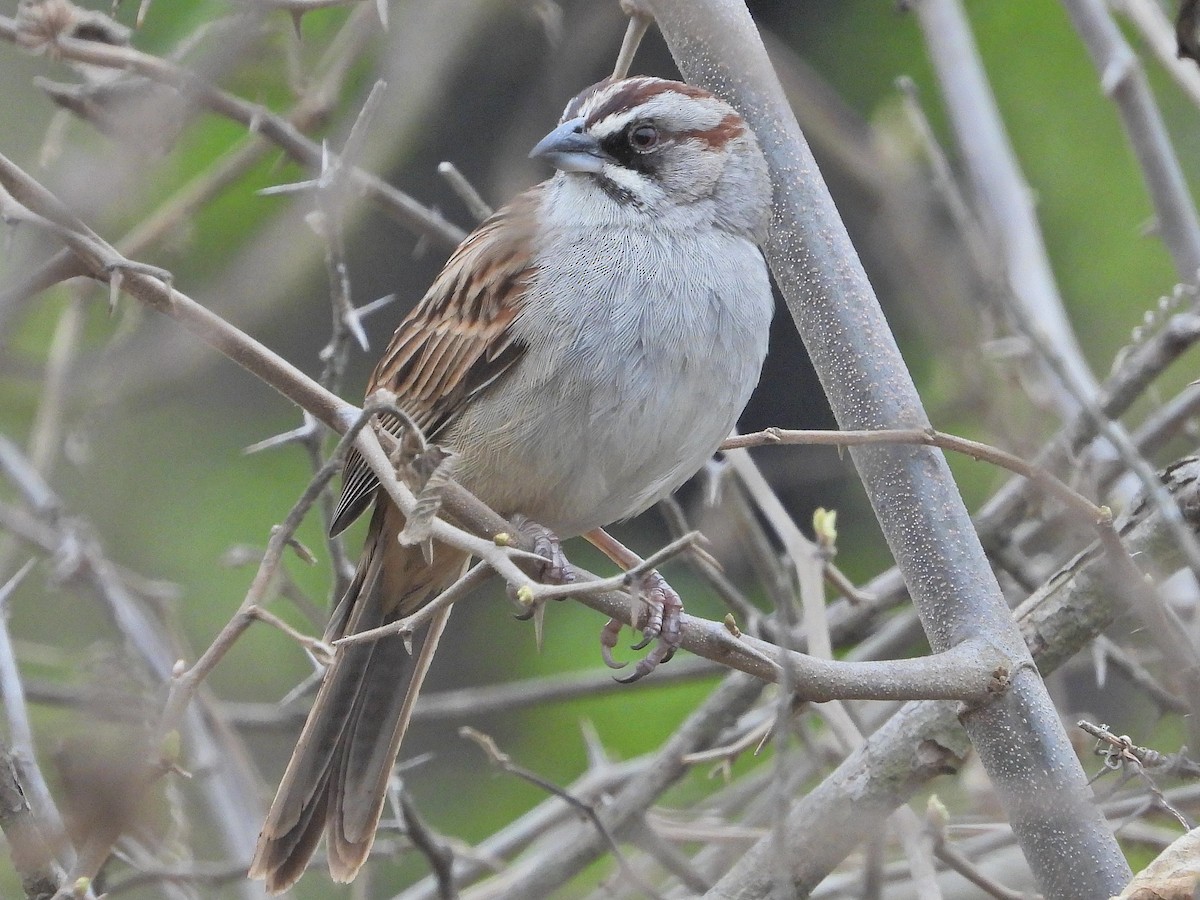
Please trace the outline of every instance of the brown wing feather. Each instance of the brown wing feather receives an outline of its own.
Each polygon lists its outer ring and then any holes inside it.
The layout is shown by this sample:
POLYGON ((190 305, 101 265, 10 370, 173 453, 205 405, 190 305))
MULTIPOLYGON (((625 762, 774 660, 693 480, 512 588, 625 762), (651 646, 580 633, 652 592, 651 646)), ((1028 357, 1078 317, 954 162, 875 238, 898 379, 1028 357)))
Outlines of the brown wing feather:
MULTIPOLYGON (((420 303, 401 322, 369 381, 367 395, 382 387, 396 394, 403 408, 432 441, 450 424, 471 398, 496 382, 521 356, 526 348, 512 338, 509 328, 521 309, 514 300, 533 276, 533 223, 541 192, 540 185, 521 195, 484 222, 456 249, 420 303)), ((374 496, 378 481, 355 451, 349 453, 345 467, 343 492, 330 529, 336 535, 361 514, 374 496)), ((390 432, 397 434, 404 427, 397 417, 382 416, 379 423, 390 432)))

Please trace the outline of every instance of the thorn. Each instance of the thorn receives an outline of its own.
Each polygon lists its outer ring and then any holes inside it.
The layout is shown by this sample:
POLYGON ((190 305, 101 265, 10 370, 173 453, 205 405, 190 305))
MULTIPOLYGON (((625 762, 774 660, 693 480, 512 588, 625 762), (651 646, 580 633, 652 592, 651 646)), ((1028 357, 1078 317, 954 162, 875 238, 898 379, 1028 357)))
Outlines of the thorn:
POLYGON ((765 729, 762 736, 756 746, 752 755, 756 757, 760 755, 768 740, 774 732, 774 726, 765 729))
POLYGON ((367 337, 359 319, 359 314, 357 310, 350 309, 344 317, 346 326, 363 352, 369 351, 369 345, 367 337))
POLYGON ((302 543, 294 537, 288 539, 287 544, 296 554, 299 558, 309 565, 316 565, 317 559, 315 555, 302 543))
POLYGON ((301 443, 312 436, 316 427, 315 421, 307 411, 303 412, 304 422, 301 426, 291 430, 265 439, 249 446, 242 450, 243 454, 248 455, 294 443, 301 443))
POLYGON ((7 614, 7 603, 9 598, 36 563, 36 559, 30 559, 2 586, 0 586, 0 615, 7 614))
POLYGON ((257 190, 255 194, 259 196, 268 196, 303 192, 316 189, 319 185, 319 180, 309 179, 307 180, 265 187, 257 190))
POLYGON ((580 729, 585 746, 589 769, 599 769, 611 763, 611 759, 605 749, 599 734, 594 724, 590 719, 585 718, 580 721, 580 729))
POLYGON ((394 302, 397 298, 397 294, 387 294, 357 308, 356 313, 357 318, 361 320, 380 310, 394 302))

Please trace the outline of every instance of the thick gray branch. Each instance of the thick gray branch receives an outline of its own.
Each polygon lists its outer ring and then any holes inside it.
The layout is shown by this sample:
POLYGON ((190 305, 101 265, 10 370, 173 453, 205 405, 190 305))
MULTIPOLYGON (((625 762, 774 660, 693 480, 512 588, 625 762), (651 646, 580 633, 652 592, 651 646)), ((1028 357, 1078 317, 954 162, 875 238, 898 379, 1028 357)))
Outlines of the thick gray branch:
MULTIPOLYGON (((939 651, 975 635, 996 643, 1014 662, 1013 688, 1003 699, 969 712, 963 722, 1006 807, 1013 828, 1047 896, 1091 898, 1117 893, 1130 872, 1105 821, 1091 802, 1084 774, 1004 603, 942 454, 925 447, 864 447, 851 451, 887 541, 907 582, 933 649, 939 651), (1029 771, 1050 773, 1043 783, 1031 785, 1029 771), (1047 808, 1047 794, 1055 796, 1054 808, 1047 808)), ((654 0, 649 4, 685 77, 732 100, 754 128, 768 157, 776 190, 773 229, 765 250, 842 429, 928 426, 928 420, 856 254, 787 103, 744 5, 733 0, 654 0)))

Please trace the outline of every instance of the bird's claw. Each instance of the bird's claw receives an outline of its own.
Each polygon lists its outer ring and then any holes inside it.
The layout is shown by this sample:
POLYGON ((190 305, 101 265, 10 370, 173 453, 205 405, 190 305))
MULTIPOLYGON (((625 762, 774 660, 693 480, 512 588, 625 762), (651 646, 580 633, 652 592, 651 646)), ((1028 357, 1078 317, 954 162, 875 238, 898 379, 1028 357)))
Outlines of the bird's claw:
POLYGON ((560 539, 549 529, 521 515, 517 515, 512 518, 513 527, 533 544, 532 552, 545 560, 534 577, 541 583, 558 585, 572 583, 575 576, 569 571, 569 562, 563 550, 560 539))
MULTIPOLYGON (((657 641, 656 646, 639 661, 631 673, 616 680, 622 683, 632 683, 650 673, 660 664, 670 660, 681 643, 683 604, 678 594, 656 570, 638 578, 635 584, 635 596, 641 600, 645 614, 641 628, 643 639, 632 647, 634 651, 643 649, 653 641, 657 641)), ((611 668, 622 668, 626 663, 615 663, 611 653, 618 641, 621 624, 617 619, 610 619, 601 633, 601 651, 605 664, 611 668)))
POLYGON ((614 677, 617 682, 624 684, 629 684, 637 681, 651 672, 661 663, 667 662, 673 656, 675 648, 668 647, 664 640, 660 639, 659 643, 655 646, 653 650, 639 661, 633 671, 624 677, 614 677))
MULTIPOLYGON (((513 528, 532 544, 534 554, 543 558, 532 574, 535 579, 544 584, 568 584, 574 582, 574 576, 569 567, 569 563, 562 549, 560 540, 553 532, 519 514, 512 519, 513 528)), ((539 651, 542 645, 544 602, 536 599, 522 598, 517 588, 510 584, 506 590, 510 599, 522 607, 522 611, 514 615, 518 621, 534 620, 535 638, 539 651)))
POLYGON ((621 621, 615 618, 610 618, 603 628, 601 634, 601 654, 605 665, 612 669, 620 669, 625 667, 628 663, 615 661, 612 655, 613 650, 617 644, 622 626, 621 621))

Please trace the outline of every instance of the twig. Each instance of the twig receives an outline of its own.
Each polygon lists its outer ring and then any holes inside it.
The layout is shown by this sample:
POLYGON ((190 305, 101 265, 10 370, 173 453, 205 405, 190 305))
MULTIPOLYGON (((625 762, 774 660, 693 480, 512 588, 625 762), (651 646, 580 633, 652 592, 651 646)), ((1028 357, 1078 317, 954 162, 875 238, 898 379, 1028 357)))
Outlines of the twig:
POLYGON ((683 757, 683 761, 686 765, 693 766, 717 762, 724 768, 748 749, 755 748, 755 754, 765 743, 766 739, 774 728, 774 718, 759 723, 728 743, 701 751, 690 753, 683 757))
POLYGON ((890 817, 905 853, 913 886, 917 896, 925 900, 942 900, 943 896, 937 881, 933 857, 933 840, 916 815, 908 806, 901 805, 890 817))
MULTIPOLYGON (((960 711, 951 704, 919 703, 908 706, 871 735, 866 745, 840 765, 830 776, 795 805, 791 818, 794 887, 803 892, 812 890, 879 821, 933 778, 957 766, 969 747, 958 721, 960 711), (917 747, 938 751, 928 755, 915 752, 917 747), (821 822, 822 828, 812 829, 811 822, 821 822)), ((1120 587, 1099 560, 1100 553, 1094 549, 1078 556, 1013 613, 1041 671, 1051 673, 1111 623, 1121 610, 1120 587)), ((1156 510, 1143 506, 1135 516, 1118 524, 1131 551, 1167 570, 1178 564, 1179 550, 1169 537, 1156 510)), ((761 842, 727 872, 725 885, 765 885, 760 872, 772 848, 761 842)), ((1192 461, 1173 471, 1169 487, 1189 510, 1200 504, 1200 463, 1192 461)), ((1021 778, 1030 778, 1036 771, 1020 761, 1025 749, 1016 743, 1009 749, 1021 778)))
MULTIPOLYGON (((352 338, 365 352, 369 347, 361 321, 374 308, 374 304, 357 310, 353 304, 344 246, 344 223, 345 211, 350 202, 347 167, 358 164, 370 122, 380 102, 385 84, 377 80, 364 102, 345 142, 341 156, 335 164, 323 157, 321 170, 315 182, 315 199, 318 215, 312 220, 314 228, 324 240, 326 269, 329 283, 332 325, 329 343, 319 352, 323 365, 319 380, 321 385, 336 394, 340 389, 352 338)), ((319 500, 325 538, 335 574, 332 586, 333 601, 339 598, 347 588, 354 569, 347 556, 341 535, 331 533, 331 525, 335 507, 333 494, 327 489, 321 492, 319 500)), ((324 435, 306 413, 305 425, 313 425, 303 431, 302 441, 314 472, 320 471, 323 464, 322 445, 324 435)))
MULTIPOLYGON (((726 725, 747 710, 761 692, 761 683, 736 673, 727 677, 656 752, 651 762, 623 785, 610 802, 598 814, 609 833, 619 837, 627 824, 638 820, 666 789, 689 771, 680 761, 686 754, 710 745, 726 725)), ((608 846, 591 825, 574 828, 555 843, 553 856, 533 862, 523 861, 511 867, 503 880, 511 897, 553 896, 555 890, 602 853, 608 846)))
POLYGON ((1082 720, 1077 723, 1078 727, 1096 739, 1095 754, 1103 756, 1106 769, 1117 771, 1129 771, 1140 778, 1152 795, 1157 806, 1172 815, 1186 832, 1194 827, 1184 815, 1169 802, 1150 776, 1149 770, 1170 770, 1174 761, 1152 749, 1135 745, 1128 735, 1116 735, 1104 725, 1098 726, 1082 720))
POLYGON ((0 589, 0 697, 3 701, 12 746, 0 748, 4 771, 2 793, 10 795, 14 788, 20 795, 20 803, 15 806, 7 804, 14 833, 10 838, 15 867, 21 872, 23 882, 43 880, 57 872, 59 876, 56 886, 61 883, 63 875, 48 847, 47 837, 60 849, 64 865, 70 868, 75 862, 74 849, 66 838, 66 829, 38 763, 24 688, 8 630, 8 600, 36 562, 29 559, 0 589), (32 821, 23 821, 26 814, 32 821))
MULTIPOLYGON (((1189 426, 1200 413, 1200 384, 1191 384, 1166 402, 1152 410, 1132 435, 1132 439, 1139 452, 1147 457, 1159 450, 1171 439, 1189 426)), ((1106 488, 1124 469, 1122 460, 1111 460, 1097 472, 1097 482, 1101 489, 1106 488)))
POLYGON ((446 181, 454 192, 463 202, 469 212, 476 222, 481 222, 492 215, 493 210, 484 200, 476 189, 453 163, 449 161, 443 161, 437 166, 437 171, 446 181))
POLYGON ((5 753, 5 764, 20 772, 28 798, 27 802, 44 835, 61 844, 61 856, 64 867, 70 868, 76 862, 74 849, 66 838, 66 828, 37 761, 36 749, 23 684, 8 629, 8 599, 35 565, 35 560, 28 560, 0 589, 0 697, 3 701, 12 748, 5 753))
POLYGON ((456 900, 458 893, 454 883, 453 870, 455 855, 452 848, 443 840, 432 832, 418 812, 407 790, 401 789, 399 793, 400 806, 405 832, 415 848, 426 858, 437 881, 439 897, 443 900, 456 900))
MULTIPOLYGON (((1141 483, 1146 500, 1157 508, 1165 525, 1178 543, 1187 565, 1200 582, 1200 544, 1194 531, 1148 461, 1142 457, 1121 425, 1107 418, 1094 400, 1086 396, 1082 386, 1072 381, 1071 373, 1048 355, 1047 360, 1055 369, 1064 384, 1079 400, 1084 411, 1095 422, 1098 429, 1116 448, 1121 458, 1141 483)), ((1196 690, 1189 691, 1188 699, 1200 713, 1200 653, 1184 631, 1169 630, 1153 633, 1173 665, 1180 667, 1196 690)), ((1120 543, 1115 535, 1101 532, 1102 543, 1113 556, 1118 571, 1133 580, 1128 583, 1140 585, 1135 592, 1145 602, 1136 604, 1135 612, 1153 617, 1163 624, 1173 617, 1162 605, 1152 587, 1148 589, 1132 560, 1120 551, 1120 543), (1146 606, 1160 608, 1161 614, 1146 606)), ((1189 723, 1195 743, 1200 745, 1200 715, 1193 715, 1189 723)), ((1031 330, 1029 336, 1046 352, 1041 336, 1031 330)))
MULTIPOLYGON (((1167 689, 1133 656, 1117 644, 1105 636, 1099 636, 1093 644, 1093 652, 1099 655, 1105 664, 1119 671, 1135 686, 1147 694, 1163 710, 1185 716, 1190 710, 1189 704, 1167 689)), ((1097 686, 1104 686, 1097 677, 1097 686)))
POLYGON ((256 618, 255 609, 264 600, 286 547, 308 511, 320 496, 328 482, 341 468, 345 455, 363 428, 380 410, 379 405, 369 405, 343 436, 325 464, 314 476, 281 525, 274 528, 258 570, 239 608, 193 665, 172 678, 170 689, 158 726, 160 742, 174 729, 193 695, 203 681, 256 618))
POLYGON ((721 447, 726 450, 785 444, 828 446, 856 446, 893 443, 916 444, 950 450, 983 460, 1023 476, 1054 497, 1094 527, 1105 515, 1102 509, 1043 468, 999 448, 931 429, 891 429, 844 431, 827 431, 815 430, 795 431, 769 428, 762 431, 727 439, 721 447))
POLYGON ((622 5, 623 11, 630 17, 626 32, 611 76, 612 80, 619 80, 627 77, 635 55, 653 19, 649 13, 638 0, 623 0, 622 5))
POLYGON ((473 728, 464 726, 458 730, 459 735, 472 741, 482 750, 492 764, 503 771, 522 779, 563 800, 589 821, 607 845, 617 863, 629 878, 641 886, 650 897, 661 899, 657 891, 643 880, 629 865, 619 847, 614 836, 601 819, 593 805, 582 801, 566 790, 513 761, 509 755, 500 750, 491 737, 473 728))
MULTIPOLYGON (((633 839, 641 851, 656 861, 667 871, 698 896, 704 894, 713 882, 698 872, 686 855, 660 835, 656 827, 645 817, 635 827, 636 831, 633 839)), ((626 885, 627 890, 633 890, 637 885, 626 885)))
MULTIPOLYGON (((753 505, 748 492, 739 480, 731 479, 732 483, 722 490, 721 511, 728 519, 768 598, 775 609, 783 608, 786 604, 794 602, 794 589, 789 571, 777 549, 771 540, 764 522, 753 505)), ((766 630, 768 623, 760 620, 759 627, 766 630)), ((753 626, 756 621, 752 618, 746 621, 747 626, 753 626)), ((771 638, 773 632, 765 631, 761 636, 771 638)), ((783 622, 771 623, 776 627, 786 627, 783 622)))
MULTIPOLYGON (((272 141, 297 162, 312 169, 317 169, 323 160, 322 147, 307 138, 287 120, 264 108, 216 88, 175 64, 129 47, 119 47, 60 35, 54 38, 55 51, 64 59, 118 70, 135 72, 153 80, 173 87, 216 114, 232 120, 272 141)), ((416 232, 447 246, 456 246, 466 234, 438 215, 375 176, 352 168, 349 173, 355 186, 363 190, 389 214, 416 232)), ((14 19, 0 16, 0 38, 16 43, 21 39, 20 29, 14 19)))
POLYGON ((137 889, 155 885, 163 882, 212 887, 216 887, 243 879, 245 875, 245 864, 213 863, 195 863, 189 866, 180 868, 161 868, 144 870, 128 876, 107 887, 104 894, 106 898, 118 896, 137 889))
POLYGON ((43 900, 56 894, 66 877, 65 873, 55 860, 51 846, 43 833, 37 816, 32 810, 18 772, 17 765, 8 747, 0 740, 0 827, 9 845, 13 866, 20 877, 22 887, 28 900, 43 900))
MULTIPOLYGON (((1193 713, 1192 722, 1200 736, 1200 653, 1189 638, 1187 631, 1147 582, 1112 526, 1111 512, 1094 504, 1042 468, 995 447, 936 431, 915 429, 849 432, 827 431, 787 431, 768 429, 753 435, 741 436, 725 441, 724 449, 780 443, 853 445, 886 442, 889 433, 899 442, 924 444, 967 454, 977 459, 986 460, 1035 481, 1045 491, 1063 503, 1096 531, 1114 572, 1126 587, 1130 611, 1144 622, 1176 672, 1190 686, 1185 693, 1193 713)), ((1156 475, 1151 496, 1165 495, 1165 499, 1155 501, 1164 520, 1177 538, 1182 530, 1189 540, 1180 542, 1183 552, 1196 545, 1195 536, 1156 475)))
MULTIPOLYGON (((722 446, 750 496, 778 536, 792 565, 797 585, 801 587, 804 632, 807 638, 807 650, 811 655, 824 659, 833 658, 832 648, 824 612, 824 598, 821 590, 824 562, 816 545, 801 532, 748 453, 727 440, 722 446), (817 582, 814 588, 808 576, 814 570, 817 574, 817 582)), ((787 629, 786 607, 782 607, 782 625, 787 629)))
POLYGON ((393 635, 401 635, 407 643, 416 631, 428 623, 436 614, 469 595, 473 591, 492 577, 494 573, 486 565, 476 564, 452 584, 419 610, 409 616, 384 625, 341 637, 334 642, 335 646, 359 643, 369 643, 393 635))
POLYGON ((923 831, 932 843, 932 852, 938 859, 989 895, 1000 900, 1027 900, 1027 894, 1010 889, 991 878, 948 841, 946 836, 947 812, 935 794, 928 802, 923 831))
POLYGON ((247 611, 248 615, 256 620, 272 626, 290 638, 316 659, 320 664, 327 665, 332 658, 333 651, 331 647, 323 641, 300 632, 281 619, 260 606, 251 606, 247 611))
MULTIPOLYGON (((577 818, 572 808, 557 796, 551 796, 489 837, 476 847, 475 857, 467 858, 460 854, 454 861, 455 884, 463 886, 487 874, 494 874, 500 867, 500 861, 510 858, 554 828, 577 818)), ((650 756, 644 756, 631 760, 592 767, 566 789, 572 796, 594 802, 600 797, 617 789, 650 763, 650 756)), ((430 876, 403 892, 395 900, 432 900, 437 897, 437 882, 430 876)))
MULTIPOLYGON (((1116 370, 1102 385, 1096 401, 1098 409, 1111 420, 1120 417, 1162 372, 1200 339, 1200 316, 1194 311, 1173 316, 1160 331, 1125 355, 1116 370)), ((1081 411, 1052 437, 1035 459, 1035 464, 1056 472, 1067 462, 1074 459, 1080 451, 1099 431, 1099 421, 1086 411, 1081 411)), ((1012 480, 990 499, 975 517, 980 533, 995 540, 1013 526, 1029 495, 1030 482, 1012 480)))

